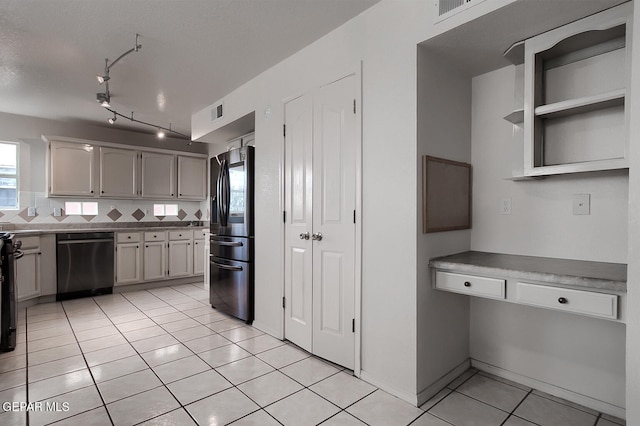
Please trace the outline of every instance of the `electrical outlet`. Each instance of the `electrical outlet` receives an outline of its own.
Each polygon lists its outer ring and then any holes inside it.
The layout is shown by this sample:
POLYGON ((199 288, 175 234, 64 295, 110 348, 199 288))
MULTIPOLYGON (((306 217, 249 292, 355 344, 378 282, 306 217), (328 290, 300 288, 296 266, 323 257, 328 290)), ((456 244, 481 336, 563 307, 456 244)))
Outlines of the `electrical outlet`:
POLYGON ((61 217, 62 215, 62 208, 58 207, 55 207, 53 210, 53 216, 56 217, 61 217))
POLYGON ((35 217, 36 215, 36 208, 34 207, 28 207, 28 213, 27 211, 28 217, 35 217))
POLYGON ((573 194, 573 215, 590 215, 590 194, 573 194))
POLYGON ((500 211, 502 215, 511 215, 512 211, 512 207, 511 198, 502 198, 501 200, 500 211))

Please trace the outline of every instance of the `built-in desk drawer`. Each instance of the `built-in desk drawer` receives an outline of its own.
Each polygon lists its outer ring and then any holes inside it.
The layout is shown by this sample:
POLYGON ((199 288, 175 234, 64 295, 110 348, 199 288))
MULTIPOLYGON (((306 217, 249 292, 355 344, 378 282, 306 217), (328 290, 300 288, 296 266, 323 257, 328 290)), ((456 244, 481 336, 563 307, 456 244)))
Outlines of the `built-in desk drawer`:
POLYGON ((435 286, 438 289, 476 296, 497 299, 505 299, 505 280, 501 279, 491 278, 440 271, 436 271, 435 286))
POLYGON ((568 289, 557 287, 552 287, 519 282, 515 285, 517 289, 516 302, 536 306, 602 318, 613 319, 617 319, 618 295, 606 294, 587 291, 568 289))

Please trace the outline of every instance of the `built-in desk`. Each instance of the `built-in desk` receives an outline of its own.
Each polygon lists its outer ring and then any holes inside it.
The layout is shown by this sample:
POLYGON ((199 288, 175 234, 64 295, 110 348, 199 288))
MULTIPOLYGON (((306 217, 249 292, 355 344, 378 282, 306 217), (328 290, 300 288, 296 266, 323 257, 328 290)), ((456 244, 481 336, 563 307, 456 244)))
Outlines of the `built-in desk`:
POLYGON ((492 253, 471 251, 453 255, 431 259, 429 265, 432 271, 432 281, 435 289, 488 298, 557 310, 621 322, 625 320, 627 265, 621 264, 492 253))

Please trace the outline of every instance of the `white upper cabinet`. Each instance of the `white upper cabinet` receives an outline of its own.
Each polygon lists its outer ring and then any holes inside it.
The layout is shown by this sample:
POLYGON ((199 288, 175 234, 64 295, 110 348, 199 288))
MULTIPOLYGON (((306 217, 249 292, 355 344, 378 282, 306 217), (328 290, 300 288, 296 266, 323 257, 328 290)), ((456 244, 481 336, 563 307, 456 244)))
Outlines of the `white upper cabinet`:
POLYGON ((160 150, 151 148, 143 150, 127 145, 98 142, 89 144, 84 140, 60 137, 42 137, 49 144, 48 177, 48 196, 102 197, 106 198, 164 200, 172 199, 195 200, 205 200, 207 193, 207 169, 208 162, 206 154, 186 154, 179 151, 160 150))
POLYGON ((524 175, 532 177, 557 174, 628 168, 628 138, 629 108, 625 101, 627 92, 630 66, 630 51, 627 47, 631 37, 631 4, 623 4, 524 41, 524 175))
POLYGON ((206 193, 207 187, 206 183, 207 171, 207 160, 202 158, 182 156, 178 156, 178 198, 185 199, 202 200, 206 198, 206 193))
POLYGON ((150 152, 142 152, 142 183, 141 194, 143 198, 159 199, 174 198, 175 196, 176 169, 175 156, 170 154, 166 154, 150 152))
POLYGON ((138 151, 107 147, 100 147, 100 196, 108 197, 135 198, 138 194, 138 173, 139 155, 138 151))
POLYGON ((94 155, 94 146, 88 144, 63 142, 59 141, 51 141, 50 146, 50 176, 49 195, 72 196, 77 196, 94 197, 94 191, 93 184, 94 182, 94 170, 95 166, 94 155))

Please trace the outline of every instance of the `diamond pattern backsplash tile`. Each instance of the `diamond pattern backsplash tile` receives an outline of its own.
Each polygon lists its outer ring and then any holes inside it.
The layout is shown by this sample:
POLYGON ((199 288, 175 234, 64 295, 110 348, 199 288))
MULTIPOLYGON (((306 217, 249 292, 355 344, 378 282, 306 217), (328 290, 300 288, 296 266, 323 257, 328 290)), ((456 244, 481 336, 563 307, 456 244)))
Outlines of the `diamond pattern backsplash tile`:
POLYGON ((35 216, 28 216, 28 208, 25 208, 17 215, 27 222, 30 222, 35 219, 38 216, 37 212, 35 216))
POLYGON ((56 221, 61 222, 65 220, 68 216, 65 213, 64 209, 61 209, 61 215, 59 216, 55 216, 53 212, 51 215, 51 217, 53 217, 56 221))
POLYGON ((199 221, 202 217, 202 213, 200 209, 198 209, 195 213, 194 215, 199 221))
POLYGON ((180 209, 177 216, 180 220, 183 220, 187 215, 187 213, 182 209, 180 209))
POLYGON ((160 221, 165 220, 163 219, 167 216, 156 216, 156 218, 160 221))
POLYGON ((115 222, 116 221, 122 216, 122 213, 118 210, 114 208, 115 209, 113 209, 107 213, 107 215, 111 220, 115 222))
POLYGON ((1 212, 0 213, 0 217, 1 219, 4 215, 5 217, 5 214, 1 212))
POLYGON ((82 215, 82 218, 86 220, 88 222, 92 221, 96 216, 94 215, 82 215))
POLYGON ((138 209, 132 213, 132 217, 138 221, 142 220, 145 216, 145 214, 142 210, 138 209))

